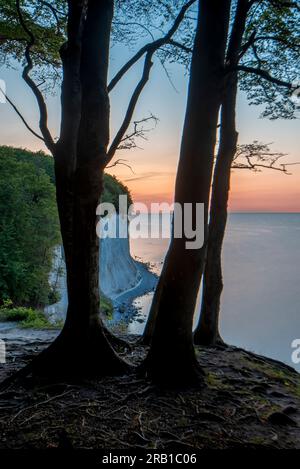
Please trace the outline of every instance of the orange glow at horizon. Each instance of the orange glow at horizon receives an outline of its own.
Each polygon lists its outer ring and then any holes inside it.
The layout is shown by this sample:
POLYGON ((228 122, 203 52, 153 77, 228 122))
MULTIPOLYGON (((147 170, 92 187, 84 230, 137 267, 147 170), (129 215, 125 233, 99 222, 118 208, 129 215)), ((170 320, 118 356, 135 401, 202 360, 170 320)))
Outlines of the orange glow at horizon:
MULTIPOLYGON (((295 166, 291 168, 291 175, 287 175, 279 171, 266 169, 261 172, 254 173, 248 170, 233 170, 231 180, 231 188, 229 204, 229 210, 235 212, 300 212, 300 187, 299 183, 300 175, 300 166, 295 166)), ((176 175, 174 169, 167 168, 161 171, 151 171, 150 164, 139 167, 139 171, 136 170, 134 174, 128 174, 128 170, 114 168, 110 173, 114 174, 126 184, 132 194, 134 202, 145 203, 149 209, 152 203, 161 203, 166 202, 170 204, 173 202, 175 178, 176 175)))

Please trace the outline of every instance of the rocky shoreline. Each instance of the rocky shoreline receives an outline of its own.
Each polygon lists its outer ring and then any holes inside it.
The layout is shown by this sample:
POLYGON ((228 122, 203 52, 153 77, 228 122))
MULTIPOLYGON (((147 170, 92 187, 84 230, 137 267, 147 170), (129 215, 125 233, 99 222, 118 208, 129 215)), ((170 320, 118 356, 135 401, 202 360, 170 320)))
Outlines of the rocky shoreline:
POLYGON ((135 261, 137 267, 140 275, 140 281, 136 286, 125 291, 113 299, 112 301, 114 309, 112 321, 109 321, 109 325, 115 328, 118 322, 127 323, 139 315, 139 308, 134 305, 135 300, 150 292, 154 291, 158 280, 158 276, 150 270, 148 264, 139 261, 135 261))

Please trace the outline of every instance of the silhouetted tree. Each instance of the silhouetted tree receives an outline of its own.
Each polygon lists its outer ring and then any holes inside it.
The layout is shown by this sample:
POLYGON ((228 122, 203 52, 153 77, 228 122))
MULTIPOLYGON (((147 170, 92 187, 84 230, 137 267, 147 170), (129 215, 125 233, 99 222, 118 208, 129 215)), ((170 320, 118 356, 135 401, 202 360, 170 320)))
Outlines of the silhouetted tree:
POLYGON ((278 117, 287 118, 294 118, 295 104, 290 98, 292 91, 300 49, 299 35, 297 39, 297 5, 288 2, 283 6, 282 2, 255 2, 247 0, 238 0, 226 58, 227 68, 225 90, 221 111, 220 140, 214 172, 210 211, 206 264, 203 279, 203 290, 199 323, 195 331, 194 340, 196 344, 209 345, 222 342, 219 331, 220 300, 223 287, 221 255, 227 220, 227 210, 230 188, 230 178, 232 166, 243 168, 256 169, 264 167, 286 171, 286 166, 275 166, 280 154, 271 154, 267 146, 257 143, 237 149, 238 133, 236 127, 236 106, 239 78, 239 71, 247 74, 241 84, 250 99, 254 99, 257 104, 266 103, 264 116, 274 118, 278 117), (238 165, 235 160, 243 154, 246 162, 238 165), (254 161, 255 155, 262 161, 254 161), (277 64, 280 56, 281 63, 277 64))
MULTIPOLYGON (((230 0, 204 0, 199 2, 197 29, 193 52, 187 104, 175 190, 175 202, 180 204, 191 203, 193 208, 193 218, 195 222, 196 203, 205 203, 205 217, 206 223, 215 147, 217 123, 223 85, 224 67, 224 58, 229 20, 230 0)), ((155 381, 162 383, 185 383, 197 380, 200 372, 193 345, 192 325, 196 298, 204 265, 205 247, 198 249, 186 249, 186 237, 177 238, 173 235, 157 289, 159 300, 156 320, 152 337, 150 350, 143 366, 149 376, 155 381)))
MULTIPOLYGON (((221 341, 217 326, 222 288, 221 253, 227 218, 227 207, 230 184, 230 172, 236 154, 238 135, 236 128, 236 102, 238 86, 246 93, 250 104, 264 105, 263 117, 276 118, 294 118, 297 107, 296 103, 290 99, 292 93, 297 87, 297 63, 300 49, 299 38, 299 2, 288 2, 265 0, 261 1, 251 0, 238 0, 232 3, 231 31, 226 53, 226 66, 224 70, 225 81, 221 112, 219 147, 214 171, 213 186, 211 200, 209 233, 200 320, 195 335, 195 342, 208 344, 221 341)), ((150 344, 159 305, 160 292, 163 282, 159 282, 158 287, 155 292, 148 319, 143 336, 143 343, 150 344)), ((176 46, 181 52, 177 59, 188 65, 191 52, 189 44, 177 42, 176 46)), ((163 277, 166 267, 167 258, 162 271, 163 277)), ((266 166, 271 165, 272 159, 266 166)), ((245 165, 250 169, 250 165, 245 165)))
POLYGON ((34 135, 43 141, 54 157, 57 202, 66 262, 68 297, 68 311, 63 329, 55 341, 33 361, 29 368, 39 374, 66 376, 86 376, 119 373, 125 371, 128 366, 115 352, 108 341, 99 314, 99 241, 96 234, 96 208, 100 200, 103 189, 103 172, 127 137, 126 133, 131 123, 136 104, 149 78, 154 53, 168 42, 177 31, 184 17, 185 13, 195 0, 184 3, 177 16, 171 18, 171 27, 163 36, 148 43, 126 63, 108 84, 109 50, 113 16, 114 0, 69 0, 65 10, 65 2, 57 1, 49 2, 35 1, 31 3, 7 0, 0 6, 0 24, 2 53, 9 58, 13 53, 20 61, 24 52, 25 65, 23 71, 23 78, 35 96, 40 114, 39 126, 41 135, 34 131, 9 97, 7 98, 26 126, 34 135), (121 126, 109 147, 109 94, 129 69, 144 56, 144 63, 141 78, 133 92, 121 126), (41 89, 31 76, 35 64, 40 66, 38 74, 41 78, 48 61, 56 75, 62 66, 61 107, 61 123, 59 139, 55 142, 48 128, 47 106, 41 89), (7 22, 8 17, 16 24, 15 35, 7 22))

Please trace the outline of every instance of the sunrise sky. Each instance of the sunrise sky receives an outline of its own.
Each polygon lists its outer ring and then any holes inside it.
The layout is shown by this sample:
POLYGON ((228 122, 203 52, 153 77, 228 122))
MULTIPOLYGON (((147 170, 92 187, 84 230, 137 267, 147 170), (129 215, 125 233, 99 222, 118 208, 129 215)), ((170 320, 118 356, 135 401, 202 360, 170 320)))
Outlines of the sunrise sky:
MULTIPOLYGON (((187 76, 184 69, 177 65, 168 66, 174 87, 170 83, 159 62, 155 61, 150 81, 143 94, 135 113, 135 119, 140 119, 152 113, 160 119, 156 128, 148 134, 148 141, 138 141, 140 148, 129 151, 119 151, 116 158, 125 158, 131 166, 133 171, 123 165, 112 168, 108 171, 119 177, 131 190, 135 202, 172 202, 174 183, 186 102, 187 76)), ((293 174, 288 176, 276 171, 267 170, 255 174, 249 171, 237 170, 233 172, 230 206, 230 211, 261 211, 290 212, 300 211, 300 166, 295 165, 290 168, 293 174)), ((299 143, 299 121, 270 121, 259 118, 261 109, 248 106, 245 96, 240 93, 239 98, 237 121, 240 138, 239 143, 249 143, 256 140, 266 143, 273 142, 272 150, 287 153, 285 161, 291 164, 300 161, 299 143)), ((30 134, 8 104, 0 104, 0 144, 17 146, 34 150, 45 149, 40 141, 30 134)), ((19 68, 15 70, 0 68, 0 79, 5 79, 8 97, 11 97, 33 127, 37 130, 38 115, 35 101, 27 87, 22 81, 19 68)), ((114 134, 124 115, 129 97, 141 74, 141 64, 137 64, 111 95, 111 138, 114 134)), ((47 97, 49 109, 49 125, 53 135, 58 136, 60 114, 59 89, 57 95, 47 97)), ((110 75, 114 74, 130 55, 123 46, 114 46, 112 50, 110 75)))

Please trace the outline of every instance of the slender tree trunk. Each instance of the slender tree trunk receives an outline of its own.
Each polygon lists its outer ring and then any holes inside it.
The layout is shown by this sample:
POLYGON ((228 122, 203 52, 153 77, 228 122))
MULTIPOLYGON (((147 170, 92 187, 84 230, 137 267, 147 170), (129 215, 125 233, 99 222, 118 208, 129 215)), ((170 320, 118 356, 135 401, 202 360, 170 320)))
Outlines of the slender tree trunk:
POLYGON ((236 150, 236 144, 238 135, 234 125, 228 125, 228 119, 232 123, 232 118, 235 112, 236 79, 227 91, 226 96, 223 102, 222 110, 221 139, 214 174, 210 213, 209 232, 205 269, 203 279, 203 289, 200 318, 199 322, 194 334, 194 343, 198 345, 210 345, 222 343, 218 326, 219 322, 220 300, 223 287, 222 275, 221 258, 223 240, 225 232, 227 219, 227 208, 230 185, 230 176, 231 166, 236 150))
MULTIPOLYGON (((221 117, 220 142, 214 173, 210 212, 209 233, 206 262, 203 280, 203 290, 200 317, 194 336, 194 343, 198 345, 213 345, 223 343, 219 331, 219 319, 221 294, 223 289, 222 268, 222 262, 221 255, 227 220, 227 210, 230 188, 231 167, 236 151, 238 136, 236 129, 236 105, 238 81, 238 72, 232 72, 227 75, 224 97, 222 104, 221 117)), ((249 5, 248 0, 239 0, 234 23, 228 48, 227 61, 228 67, 233 67, 237 65, 241 48, 249 5)))
POLYGON ((68 307, 66 321, 62 332, 49 348, 39 356, 34 365, 34 370, 40 374, 44 371, 47 376, 53 374, 59 376, 96 376, 124 372, 128 365, 120 359, 107 341, 99 314, 100 307, 99 284, 99 240, 96 233, 96 209, 101 197, 103 186, 103 174, 109 137, 109 103, 107 91, 107 79, 109 44, 113 7, 113 0, 98 1, 91 0, 87 3, 82 1, 69 2, 70 14, 68 29, 68 44, 62 52, 64 67, 64 81, 62 91, 62 106, 63 110, 61 136, 55 157, 57 197, 66 262, 68 297, 68 307))
MULTIPOLYGON (((199 12, 197 30, 194 46, 188 95, 188 99, 175 191, 175 202, 192 204, 194 217, 196 210, 196 203, 204 203, 206 221, 213 163, 217 124, 224 74, 223 68, 230 9, 230 0, 204 0, 199 2, 199 12)), ((178 238, 173 237, 165 261, 164 272, 159 285, 159 302, 150 350, 144 364, 147 373, 155 381, 168 384, 185 384, 199 380, 200 371, 193 344, 192 328, 195 305, 204 263, 205 247, 198 249, 186 249, 186 237, 178 238)))
POLYGON ((161 293, 163 289, 164 281, 165 267, 166 263, 164 263, 162 271, 159 277, 158 283, 154 292, 153 298, 151 304, 148 318, 145 327, 140 343, 144 345, 149 346, 151 343, 152 338, 156 320, 159 308, 160 300, 161 293))

